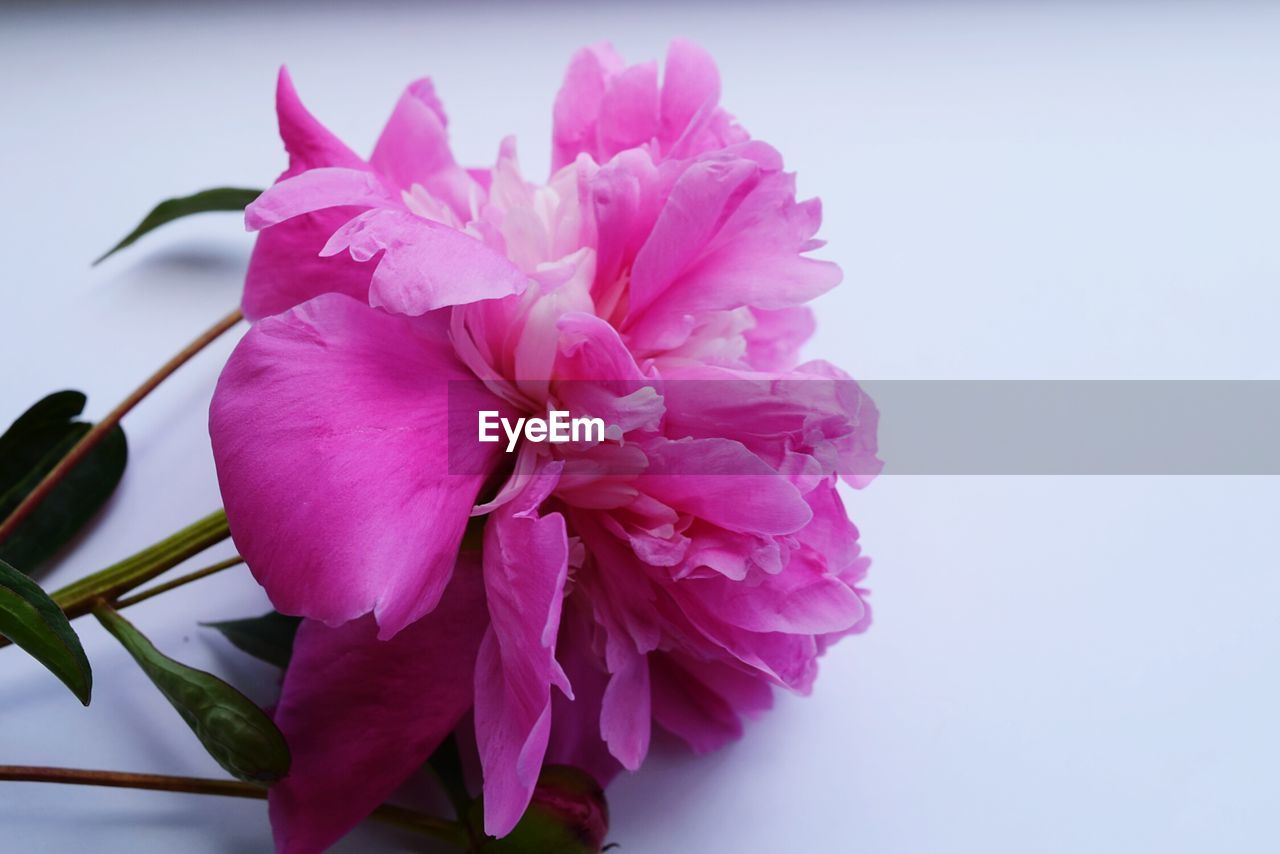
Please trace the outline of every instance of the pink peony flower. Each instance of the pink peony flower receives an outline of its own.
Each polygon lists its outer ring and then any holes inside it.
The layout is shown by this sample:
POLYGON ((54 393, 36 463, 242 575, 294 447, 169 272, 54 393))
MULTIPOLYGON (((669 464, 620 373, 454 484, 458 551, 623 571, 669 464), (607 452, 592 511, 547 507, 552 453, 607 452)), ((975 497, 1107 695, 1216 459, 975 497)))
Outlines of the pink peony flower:
POLYGON ((581 50, 555 103, 554 174, 541 186, 522 179, 510 139, 491 170, 462 170, 448 152, 444 113, 427 80, 407 88, 368 161, 352 153, 305 111, 282 71, 277 106, 291 168, 246 213, 259 235, 243 303, 255 324, 226 365, 212 404, 210 430, 233 540, 280 611, 305 616, 276 716, 295 754, 292 773, 271 791, 271 812, 280 850, 309 853, 331 844, 384 800, 455 730, 473 740, 483 773, 486 832, 509 833, 528 804, 544 761, 583 767, 602 782, 643 762, 654 723, 705 753, 741 735, 742 720, 769 707, 773 685, 807 693, 816 675, 816 658, 832 640, 868 625, 860 582, 867 567, 835 486, 839 474, 860 487, 875 471, 875 407, 841 371, 825 363, 794 364, 813 321, 804 303, 838 283, 838 267, 808 257, 821 216, 817 200, 799 202, 777 151, 748 137, 718 105, 719 79, 710 57, 689 43, 674 43, 660 85, 655 64, 626 67, 607 46, 581 50), (514 419, 558 409, 600 417, 610 426, 603 441, 522 444, 515 454, 475 441, 476 413, 492 409, 514 419), (484 533, 463 543, 473 517, 484 533))

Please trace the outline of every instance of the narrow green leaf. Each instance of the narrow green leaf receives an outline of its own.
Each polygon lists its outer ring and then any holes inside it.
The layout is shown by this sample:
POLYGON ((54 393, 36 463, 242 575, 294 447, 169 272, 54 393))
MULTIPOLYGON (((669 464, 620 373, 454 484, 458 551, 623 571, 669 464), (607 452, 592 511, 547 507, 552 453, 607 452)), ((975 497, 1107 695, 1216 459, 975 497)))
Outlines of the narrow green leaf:
POLYGON ((265 662, 284 668, 288 666, 292 653, 294 639, 302 618, 283 615, 274 610, 258 617, 201 624, 215 629, 240 650, 265 662))
POLYGON ((198 213, 220 211, 241 211, 261 194, 263 190, 225 187, 205 190, 188 196, 170 198, 156 205, 133 230, 109 250, 93 262, 95 266, 113 254, 129 246, 149 232, 167 223, 183 217, 198 213))
POLYGON ((284 737, 268 716, 255 704, 232 686, 211 674, 184 665, 160 653, 147 638, 109 606, 101 605, 92 611, 108 631, 116 637, 187 723, 210 754, 224 769, 240 780, 269 784, 286 776, 290 766, 290 753, 284 737))
POLYGON ((38 660, 67 686, 84 705, 90 705, 93 673, 77 635, 61 610, 37 584, 4 561, 0 559, 0 633, 38 660))
POLYGON ((530 804, 520 821, 510 834, 500 839, 483 836, 483 797, 473 802, 469 818, 484 840, 479 849, 486 854, 599 854, 608 831, 608 810, 603 789, 591 776, 576 768, 562 765, 547 765, 542 769, 530 804))

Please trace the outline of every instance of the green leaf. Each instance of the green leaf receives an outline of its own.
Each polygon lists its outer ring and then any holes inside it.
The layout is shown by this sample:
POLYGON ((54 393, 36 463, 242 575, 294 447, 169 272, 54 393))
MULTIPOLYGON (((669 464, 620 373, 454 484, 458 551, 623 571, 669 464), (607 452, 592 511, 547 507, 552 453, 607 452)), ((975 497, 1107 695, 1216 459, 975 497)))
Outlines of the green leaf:
POLYGON ((250 782, 271 783, 288 774, 291 758, 285 739, 273 722, 258 706, 229 684, 211 674, 184 665, 164 655, 130 623, 109 606, 101 605, 94 609, 94 614, 109 632, 116 637, 187 723, 212 757, 233 776, 250 782))
POLYGON ((156 205, 130 233, 93 263, 97 265, 113 254, 127 247, 152 230, 177 219, 197 213, 220 211, 242 211, 263 192, 259 189, 253 189, 224 187, 205 190, 188 196, 170 198, 156 205))
MULTIPOLYGON (((543 766, 530 804, 520 821, 510 834, 500 839, 486 837, 481 849, 484 854, 599 854, 608 831, 608 809, 603 790, 591 776, 576 768, 562 765, 543 766)), ((473 827, 483 832, 483 797, 473 803, 469 819, 473 827)))
MULTIPOLYGON (((127 465, 128 448, 123 430, 117 425, 55 488, 0 546, 0 558, 30 574, 50 559, 80 532, 113 494, 127 465)), ((82 412, 86 398, 81 392, 61 391, 42 399, 20 416, 0 439, 0 521, 8 516, 90 429, 91 425, 74 419, 82 412)))
POLYGON ((92 672, 80 641, 63 612, 36 583, 0 559, 0 633, 38 660, 67 686, 85 706, 90 704, 92 686, 92 672))
POLYGON ((283 668, 287 667, 291 658, 294 640, 301 618, 283 615, 274 610, 259 617, 207 623, 201 625, 215 629, 240 650, 263 661, 283 668))
POLYGON ((85 394, 75 391, 60 391, 49 395, 36 403, 16 419, 0 438, 0 495, 4 494, 20 481, 52 450, 57 446, 74 427, 74 419, 82 412, 86 402, 85 394))

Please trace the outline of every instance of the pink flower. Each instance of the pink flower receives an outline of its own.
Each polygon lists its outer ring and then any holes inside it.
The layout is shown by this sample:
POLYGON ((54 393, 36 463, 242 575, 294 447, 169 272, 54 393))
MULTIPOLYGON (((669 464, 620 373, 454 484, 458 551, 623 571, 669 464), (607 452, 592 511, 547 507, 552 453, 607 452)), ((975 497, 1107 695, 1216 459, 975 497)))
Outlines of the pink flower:
POLYGON ((778 152, 746 135, 718 105, 719 76, 702 50, 679 41, 670 50, 662 86, 652 64, 625 68, 608 47, 578 53, 555 105, 555 171, 543 186, 521 179, 512 140, 504 141, 492 170, 462 170, 448 152, 443 111, 426 80, 409 86, 367 163, 341 144, 304 110, 282 72, 277 105, 291 169, 246 212, 250 227, 263 228, 246 283, 245 310, 257 322, 229 360, 210 412, 214 454, 234 541, 279 610, 305 616, 276 716, 294 751, 293 773, 271 791, 271 811, 280 850, 309 853, 327 847, 381 802, 455 729, 473 738, 483 771, 486 832, 504 836, 525 811, 544 761, 575 765, 604 781, 643 762, 654 722, 704 753, 741 735, 742 720, 770 706, 772 685, 807 693, 823 648, 869 622, 859 583, 868 567, 835 487, 838 474, 860 486, 876 472, 874 406, 841 371, 822 362, 795 367, 797 349, 813 328, 805 302, 839 282, 836 266, 806 257, 821 217, 817 201, 798 202, 778 152), (557 408, 601 418, 610 426, 603 441, 521 445, 517 454, 475 440, 478 411, 533 417, 557 408), (463 542, 471 518, 484 526, 480 543, 463 542))

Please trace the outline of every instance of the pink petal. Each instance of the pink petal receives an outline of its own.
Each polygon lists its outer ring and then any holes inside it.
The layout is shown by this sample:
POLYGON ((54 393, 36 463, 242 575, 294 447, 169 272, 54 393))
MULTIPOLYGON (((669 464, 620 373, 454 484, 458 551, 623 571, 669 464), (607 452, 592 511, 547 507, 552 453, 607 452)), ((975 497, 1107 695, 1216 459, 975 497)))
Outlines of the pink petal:
POLYGON ((816 200, 798 203, 794 199, 794 176, 782 172, 779 154, 763 143, 752 142, 700 157, 676 180, 649 237, 633 264, 632 299, 624 328, 632 347, 644 351, 676 348, 689 337, 691 320, 706 312, 733 310, 744 306, 774 310, 803 304, 838 284, 842 274, 835 264, 806 257, 805 253, 821 245, 812 239, 822 216, 816 200))
MULTIPOLYGON (((338 625, 374 610, 384 638, 392 635, 433 609, 450 576, 464 527, 497 446, 466 443, 465 453, 487 455, 451 461, 467 475, 450 474, 447 406, 449 381, 471 378, 447 344, 447 319, 436 314, 417 319, 388 315, 342 295, 328 294, 255 325, 236 348, 221 376, 211 407, 210 430, 225 505, 237 547, 279 610, 338 625)), ((501 408, 479 383, 456 383, 455 393, 473 396, 475 408, 501 408)))
POLYGON ((635 429, 658 430, 664 410, 663 401, 652 380, 645 376, 613 326, 596 316, 581 312, 567 312, 556 323, 559 334, 559 350, 553 373, 557 378, 556 397, 576 415, 588 415, 602 418, 606 424, 625 433, 635 429))
POLYGON ((614 757, 628 770, 637 770, 647 754, 651 729, 649 670, 647 654, 632 652, 622 657, 620 665, 613 671, 603 696, 601 718, 601 733, 614 757))
POLYGON ((696 260, 744 198, 760 179, 761 165, 750 159, 722 155, 702 160, 689 167, 676 182, 643 247, 636 257, 632 271, 629 317, 638 317, 673 285, 682 272, 696 260))
POLYGON ((812 512, 797 489, 738 442, 727 439, 683 439, 678 441, 656 440, 645 446, 651 467, 636 483, 644 492, 669 506, 706 520, 727 530, 766 535, 790 534, 803 528, 812 517, 812 512))
POLYGON ((661 209, 658 172, 649 154, 641 150, 625 151, 588 179, 592 206, 597 232, 597 264, 596 295, 602 316, 611 317, 621 293, 617 292, 624 273, 644 244, 661 209))
POLYGON ((753 369, 761 371, 785 371, 795 367, 801 346, 811 337, 816 327, 813 311, 804 305, 787 308, 770 310, 755 308, 751 310, 756 322, 755 327, 744 332, 747 343, 746 360, 753 369))
POLYGON ((564 82, 556 97, 553 110, 553 172, 574 161, 580 152, 596 153, 596 128, 605 92, 607 77, 623 67, 622 61, 610 45, 601 44, 579 50, 571 59, 564 82))
POLYGON ((308 169, 323 167, 365 168, 365 162, 318 121, 302 104, 286 68, 282 66, 278 75, 276 99, 277 116, 280 135, 290 156, 290 167, 283 177, 298 174, 308 169))
POLYGON ((538 508, 555 485, 559 466, 539 473, 518 498, 494 511, 486 526, 483 551, 484 576, 491 626, 481 645, 475 679, 475 731, 484 773, 485 831, 496 837, 507 835, 523 815, 533 793, 549 739, 551 707, 550 685, 555 682, 567 691, 569 687, 554 658, 567 570, 568 547, 564 519, 559 513, 538 516, 538 508))
POLYGON ((720 94, 720 79, 714 61, 706 51, 690 41, 677 38, 669 47, 665 63, 661 99, 661 125, 660 134, 665 152, 684 135, 700 112, 707 112, 715 106, 720 94))
POLYGON ((347 250, 355 260, 365 261, 385 251, 374 272, 369 294, 369 304, 400 314, 419 315, 443 307, 502 297, 523 292, 529 280, 515 265, 474 238, 457 230, 395 208, 375 208, 359 215, 337 231, 323 249, 322 254, 330 255, 347 250))
POLYGON ((593 652, 592 635, 594 627, 588 609, 571 598, 564 605, 557 651, 557 657, 573 687, 573 696, 569 697, 560 691, 552 692, 552 722, 545 762, 570 765, 588 772, 602 785, 607 785, 621 769, 600 734, 601 705, 609 676, 598 656, 593 652))
POLYGON ((279 182, 267 190, 245 209, 246 226, 251 230, 261 230, 303 214, 334 207, 353 206, 367 208, 389 206, 396 206, 400 203, 375 173, 366 169, 330 167, 312 169, 279 182))
MULTIPOLYGON (((324 260, 318 257, 320 250, 334 230, 360 211, 350 208, 333 208, 300 216, 260 234, 256 242, 246 275, 242 310, 250 321, 283 311, 321 293, 330 292, 345 293, 364 300, 372 272, 347 259, 324 260)), ((309 169, 325 167, 368 168, 361 159, 314 118, 301 103, 286 70, 282 67, 279 74, 276 99, 280 133, 290 157, 289 167, 278 180, 286 179, 309 169)))
POLYGON ((752 717, 772 706, 772 691, 766 681, 718 662, 705 662, 674 654, 654 654, 650 659, 653 687, 653 714, 657 723, 686 742, 695 753, 704 754, 718 749, 743 735, 742 716, 752 717))
POLYGON ((292 773, 270 789, 270 813, 278 851, 284 854, 311 854, 325 850, 384 802, 430 755, 469 709, 476 652, 486 621, 480 569, 474 557, 463 557, 437 609, 390 640, 378 640, 376 623, 369 616, 333 629, 314 621, 305 621, 299 630, 275 718, 292 750, 292 773))
POLYGON ((409 190, 415 184, 424 188, 433 196, 446 202, 463 222, 470 219, 471 190, 475 183, 456 162, 449 147, 446 130, 447 120, 442 106, 429 79, 420 79, 409 85, 399 100, 370 157, 370 165, 393 185, 402 190, 409 190))
POLYGON ((319 253, 334 231, 361 212, 361 208, 335 207, 296 217, 258 233, 246 276, 242 307, 245 317, 252 322, 282 312, 323 293, 340 293, 367 302, 372 269, 348 257, 323 258, 319 253))
POLYGON ((603 162, 621 151, 642 146, 656 138, 659 127, 658 65, 652 61, 628 67, 609 81, 601 102, 598 132, 598 161, 603 162))
POLYGON ((826 571, 825 565, 815 554, 806 551, 793 556, 789 564, 776 574, 761 574, 748 580, 734 580, 721 576, 685 580, 681 582, 687 592, 699 598, 725 622, 755 632, 782 632, 796 634, 818 634, 844 631, 859 622, 865 614, 862 601, 850 586, 826 571))

